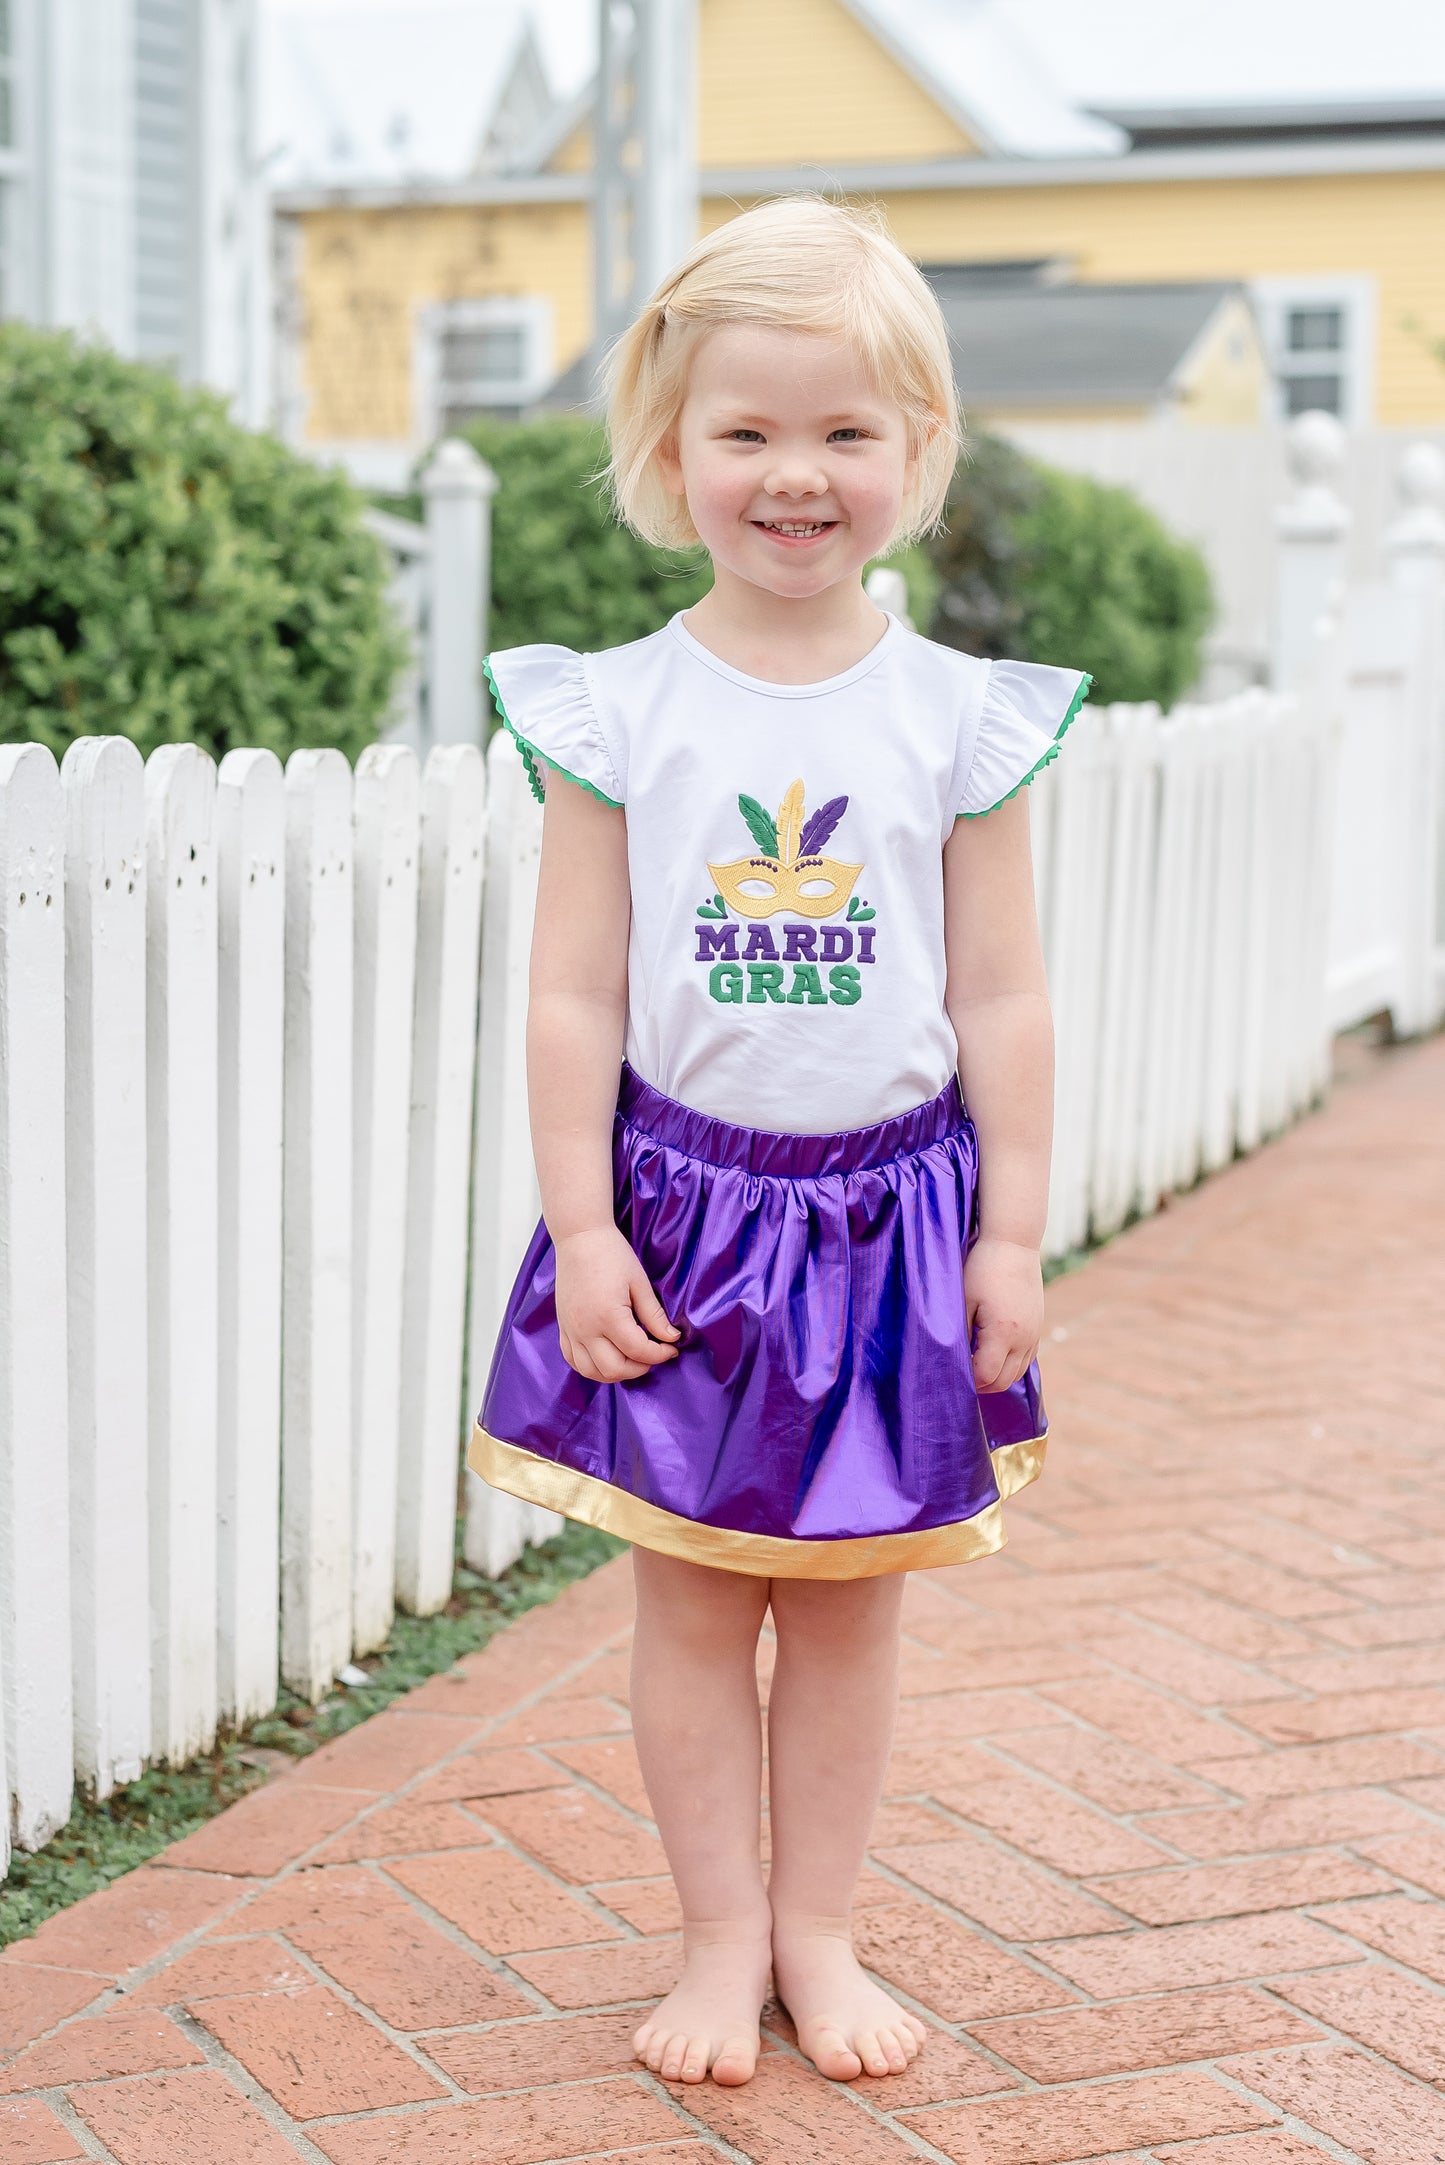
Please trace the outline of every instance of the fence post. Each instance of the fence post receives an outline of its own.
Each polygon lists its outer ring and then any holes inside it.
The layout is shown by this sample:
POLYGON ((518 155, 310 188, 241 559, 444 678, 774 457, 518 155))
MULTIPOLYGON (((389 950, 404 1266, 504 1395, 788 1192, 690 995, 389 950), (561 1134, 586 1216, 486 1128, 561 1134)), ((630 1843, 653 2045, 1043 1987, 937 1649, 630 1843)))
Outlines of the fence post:
POLYGON ((145 781, 141 754, 127 738, 88 736, 73 742, 60 768, 66 821, 66 1154, 72 1599, 76 1772, 99 1798, 139 1776, 151 1749, 146 1306, 146 942, 145 781))
POLYGON ((10 1802, 9 1831, 20 1848, 38 1849, 70 1815, 72 1752, 67 1453, 64 1024, 64 836, 60 782, 52 754, 38 743, 0 748, 0 1643, 4 1664, 3 1730, 10 1802))
POLYGON ((1434 443, 1422 441, 1409 446, 1400 459, 1395 479, 1402 508, 1385 532, 1385 551, 1392 581, 1402 589, 1425 593, 1438 601, 1445 586, 1445 472, 1445 453, 1434 443))
POLYGON ((496 488, 496 475, 470 445, 456 437, 442 440, 421 476, 429 542, 429 605, 427 635, 427 744, 466 743, 480 747, 484 744, 482 667, 489 600, 490 500, 496 488))
POLYGON ((424 771, 401 1373, 401 1448, 396 1500, 396 1594, 402 1607, 415 1615, 443 1608, 451 1593, 461 1432, 477 1006, 486 813, 486 770, 481 753, 471 746, 434 747, 424 771))
POLYGON ((318 1699, 351 1651, 352 1437, 351 1413, 352 1025, 353 858, 351 770, 339 750, 294 751, 287 764, 283 1226, 281 1665, 285 1681, 309 1701, 318 1699))
POLYGON ((1401 803, 1403 864, 1402 1006, 1395 1023, 1404 1031, 1421 1032, 1435 1026, 1445 1007, 1445 925, 1440 918, 1441 851, 1445 836, 1445 815, 1440 786, 1445 757, 1445 507, 1445 456, 1435 444, 1420 441, 1404 451, 1395 477, 1401 508, 1384 536, 1389 582, 1404 599, 1417 628, 1406 672, 1406 791, 1401 803))
POLYGON ((149 1374, 153 1752, 177 1765, 213 1741, 217 1720, 218 974, 214 764, 198 745, 177 743, 160 747, 147 762, 147 1013, 149 1374))
POLYGON ((1273 671, 1274 689, 1291 691, 1306 671, 1319 639, 1321 621, 1329 614, 1342 575, 1349 514, 1335 487, 1345 468, 1346 436, 1339 422, 1325 412, 1308 412, 1297 417, 1286 431, 1286 457, 1295 488, 1292 497, 1275 515, 1279 540, 1278 588, 1273 671))
POLYGON ((356 1652, 368 1652, 384 1643, 394 1614, 402 1340, 420 841, 420 773, 410 745, 369 746, 357 763, 354 782, 355 892, 354 995, 353 1470, 353 1638, 356 1652))
POLYGON ((278 1670, 283 1058, 286 801, 282 768, 271 750, 241 747, 226 754, 219 768, 217 790, 219 1002, 218 1674, 220 1714, 241 1723, 275 1704, 278 1670))

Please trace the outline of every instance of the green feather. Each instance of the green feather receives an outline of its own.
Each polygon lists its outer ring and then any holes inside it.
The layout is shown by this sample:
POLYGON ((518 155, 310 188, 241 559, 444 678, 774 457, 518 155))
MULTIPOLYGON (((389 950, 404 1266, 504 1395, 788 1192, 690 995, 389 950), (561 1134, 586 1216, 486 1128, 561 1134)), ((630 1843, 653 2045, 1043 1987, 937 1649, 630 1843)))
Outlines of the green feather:
POLYGON ((767 856, 776 859, 778 852, 778 839, 775 821, 758 801, 750 796, 743 794, 738 797, 739 808, 757 845, 767 856))

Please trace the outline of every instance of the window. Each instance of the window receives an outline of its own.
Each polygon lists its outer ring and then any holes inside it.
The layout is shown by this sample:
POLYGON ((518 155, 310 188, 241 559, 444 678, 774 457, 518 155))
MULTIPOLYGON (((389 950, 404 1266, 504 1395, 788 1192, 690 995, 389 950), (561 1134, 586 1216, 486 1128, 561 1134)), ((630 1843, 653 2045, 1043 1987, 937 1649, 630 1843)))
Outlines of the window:
POLYGON ((456 430, 478 415, 513 415, 542 396, 553 376, 551 306, 539 296, 507 299, 456 301, 436 304, 422 312, 417 359, 417 433, 424 441, 456 430))
POLYGON ((1375 300, 1373 279, 1345 276, 1334 280, 1265 280, 1255 286, 1255 298, 1275 376, 1277 411, 1284 420, 1309 410, 1323 410, 1356 427, 1372 420, 1375 300))

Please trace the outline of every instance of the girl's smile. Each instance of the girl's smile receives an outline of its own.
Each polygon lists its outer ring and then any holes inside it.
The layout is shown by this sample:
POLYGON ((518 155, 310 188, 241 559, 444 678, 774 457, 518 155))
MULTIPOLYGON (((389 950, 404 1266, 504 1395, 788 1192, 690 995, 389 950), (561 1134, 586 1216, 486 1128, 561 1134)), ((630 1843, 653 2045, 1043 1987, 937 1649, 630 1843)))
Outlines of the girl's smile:
POLYGON ((788 522, 760 520, 753 522, 759 529, 777 543, 794 548, 811 544, 835 532, 837 521, 788 522))

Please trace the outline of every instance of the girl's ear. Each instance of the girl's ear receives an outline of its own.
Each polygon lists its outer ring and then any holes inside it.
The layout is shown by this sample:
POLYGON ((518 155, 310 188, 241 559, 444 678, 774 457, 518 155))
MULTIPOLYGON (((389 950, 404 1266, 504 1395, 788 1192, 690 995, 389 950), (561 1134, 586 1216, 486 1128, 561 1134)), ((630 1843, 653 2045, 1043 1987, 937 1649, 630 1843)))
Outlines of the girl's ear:
POLYGON ((909 494, 917 484, 923 455, 942 426, 942 419, 938 414, 930 412, 914 427, 909 430, 910 448, 905 461, 904 494, 909 494))
POLYGON ((681 498, 685 495, 681 462, 675 433, 670 433, 658 445, 653 455, 655 466, 664 487, 669 494, 681 498))

